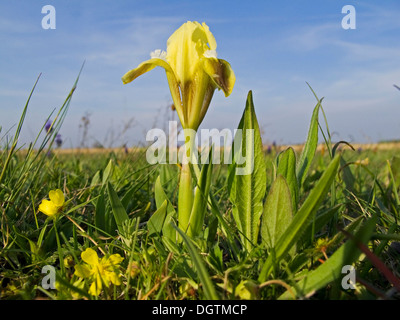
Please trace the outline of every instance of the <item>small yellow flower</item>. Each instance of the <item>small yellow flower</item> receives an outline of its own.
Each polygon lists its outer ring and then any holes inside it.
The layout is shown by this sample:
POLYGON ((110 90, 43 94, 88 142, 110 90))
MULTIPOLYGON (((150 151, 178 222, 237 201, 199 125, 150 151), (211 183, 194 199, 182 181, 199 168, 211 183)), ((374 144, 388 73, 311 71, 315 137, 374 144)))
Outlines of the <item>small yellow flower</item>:
POLYGON ((43 200, 39 206, 39 211, 47 215, 48 216, 53 218, 57 216, 57 214, 61 212, 65 202, 64 194, 63 193, 60 189, 55 189, 57 190, 50 190, 49 195, 50 201, 45 199, 43 200))
POLYGON ((100 294, 104 283, 107 288, 111 283, 115 285, 120 285, 121 283, 119 267, 123 259, 119 254, 115 254, 108 256, 104 256, 101 260, 95 251, 91 248, 87 248, 84 252, 81 253, 81 257, 85 264, 80 264, 75 266, 75 275, 81 278, 88 279, 92 282, 89 290, 89 294, 97 296, 100 294))

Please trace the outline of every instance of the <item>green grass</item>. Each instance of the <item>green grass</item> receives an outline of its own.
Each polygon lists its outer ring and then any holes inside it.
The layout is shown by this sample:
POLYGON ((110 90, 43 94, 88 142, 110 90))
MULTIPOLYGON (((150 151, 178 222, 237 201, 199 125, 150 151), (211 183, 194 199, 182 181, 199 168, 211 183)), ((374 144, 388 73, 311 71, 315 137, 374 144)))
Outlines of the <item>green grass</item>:
MULTIPOLYGON (((328 151, 314 153, 306 174, 302 171, 295 203, 284 206, 278 202, 277 193, 286 188, 281 177, 268 207, 278 203, 280 207, 293 208, 293 221, 299 221, 301 226, 294 224, 282 231, 285 237, 269 248, 262 240, 262 231, 253 242, 244 241, 233 215, 228 182, 229 170, 227 165, 214 165, 204 224, 199 236, 191 239, 179 230, 182 241, 174 239, 177 222, 176 208, 178 200, 179 167, 175 165, 148 165, 145 156, 145 149, 138 148, 126 154, 114 152, 70 153, 55 152, 52 143, 66 115, 74 88, 58 112, 53 131, 30 146, 21 148, 17 143, 28 103, 23 111, 20 124, 11 139, 1 131, 0 172, 0 299, 162 299, 174 300, 187 299, 320 299, 396 299, 400 298, 396 281, 400 272, 398 244, 400 240, 399 228, 400 208, 399 195, 400 173, 400 159, 395 157, 398 152, 397 148, 353 150, 343 143, 335 152, 341 155, 337 172, 328 151), (87 294, 91 282, 75 276, 75 266, 82 263, 81 254, 87 248, 94 248, 100 257, 117 254, 124 258, 119 269, 121 284, 105 287, 98 297, 87 294), (67 202, 63 212, 57 220, 49 219, 37 209, 43 199, 48 199, 49 190, 58 188, 63 191, 67 202), (344 275, 340 271, 344 264, 351 264, 356 268, 358 282, 354 290, 341 288, 341 281, 344 275), (44 289, 41 282, 45 275, 41 271, 46 264, 56 269, 56 289, 44 289), (155 213, 150 228, 147 223, 155 213)), ((278 150, 262 153, 266 170, 266 198, 276 178, 278 150)), ((279 209, 273 213, 279 217, 279 209)), ((37 135, 43 134, 43 127, 37 135)))

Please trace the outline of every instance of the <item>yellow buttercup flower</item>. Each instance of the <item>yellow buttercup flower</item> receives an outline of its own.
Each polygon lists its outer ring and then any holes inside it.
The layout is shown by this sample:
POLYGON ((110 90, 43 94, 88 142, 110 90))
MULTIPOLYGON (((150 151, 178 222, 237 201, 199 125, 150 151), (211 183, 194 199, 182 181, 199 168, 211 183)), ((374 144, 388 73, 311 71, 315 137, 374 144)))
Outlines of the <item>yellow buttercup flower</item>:
POLYGON ((50 200, 48 200, 44 199, 39 206, 39 211, 47 215, 48 216, 53 218, 57 216, 57 214, 61 212, 65 202, 64 194, 63 193, 60 189, 55 189, 57 190, 52 190, 49 192, 49 196, 50 200))
POLYGON ((150 54, 151 59, 141 63, 138 67, 126 73, 122 78, 124 84, 131 82, 139 76, 159 66, 165 69, 174 105, 176 109, 182 125, 184 129, 188 128, 197 130, 206 113, 216 88, 223 90, 226 97, 231 94, 235 81, 235 75, 230 65, 227 61, 217 58, 217 47, 216 40, 206 24, 202 23, 188 21, 172 34, 167 42, 167 51, 156 50, 150 54))
POLYGON ((84 252, 81 253, 81 257, 85 264, 80 264, 75 266, 75 270, 74 274, 79 277, 90 280, 92 282, 89 290, 89 294, 97 296, 100 294, 103 287, 103 283, 106 287, 109 287, 110 283, 117 285, 121 285, 120 273, 119 269, 120 267, 120 263, 124 260, 119 254, 115 254, 108 256, 104 256, 101 260, 95 251, 91 248, 87 248, 84 252))

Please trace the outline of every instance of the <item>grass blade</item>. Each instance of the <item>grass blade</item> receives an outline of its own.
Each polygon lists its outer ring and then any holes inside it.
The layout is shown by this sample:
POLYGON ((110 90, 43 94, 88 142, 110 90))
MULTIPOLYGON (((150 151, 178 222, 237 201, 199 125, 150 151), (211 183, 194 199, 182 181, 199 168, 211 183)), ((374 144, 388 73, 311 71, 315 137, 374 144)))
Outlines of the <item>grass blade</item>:
POLYGON ((174 225, 173 226, 182 238, 186 244, 190 255, 196 268, 205 293, 205 298, 209 300, 218 300, 219 298, 211 281, 209 273, 208 273, 202 260, 195 247, 190 239, 184 232, 174 225))
POLYGON ((302 185, 306 177, 306 175, 314 157, 315 153, 318 143, 318 130, 319 128, 318 123, 318 119, 319 111, 321 104, 321 100, 319 100, 313 111, 306 142, 300 156, 299 161, 297 165, 297 171, 296 169, 299 188, 302 185))

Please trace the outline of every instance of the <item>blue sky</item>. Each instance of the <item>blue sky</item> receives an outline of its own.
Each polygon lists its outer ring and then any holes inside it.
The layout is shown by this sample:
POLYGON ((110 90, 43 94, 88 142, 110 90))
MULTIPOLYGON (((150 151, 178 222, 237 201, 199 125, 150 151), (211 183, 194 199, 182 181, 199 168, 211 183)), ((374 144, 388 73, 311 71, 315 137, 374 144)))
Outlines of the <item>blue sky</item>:
POLYGON ((79 128, 82 116, 88 113, 90 120, 88 146, 96 141, 108 145, 114 136, 116 146, 125 143, 129 146, 145 140, 146 132, 154 126, 164 128, 173 114, 167 111, 171 100, 164 70, 158 67, 127 85, 122 84, 120 76, 148 58, 151 51, 166 48, 166 40, 180 25, 188 20, 206 22, 217 41, 218 57, 229 61, 236 75, 236 83, 231 96, 225 98, 222 92, 216 92, 201 128, 236 129, 242 113, 248 91, 252 90, 257 115, 265 143, 296 144, 305 140, 311 115, 316 101, 306 83, 310 84, 319 97, 324 97, 323 104, 334 139, 352 142, 372 142, 391 139, 400 139, 400 93, 392 84, 400 85, 400 3, 396 0, 379 3, 375 1, 216 1, 154 1, 34 0, 1 0, 0 5, 0 116, 1 135, 17 124, 28 95, 38 75, 42 74, 31 101, 21 140, 26 143, 33 141, 48 115, 56 108, 60 107, 72 86, 84 60, 85 66, 61 132, 65 147, 78 146, 83 132, 79 128), (53 5, 56 10, 56 30, 44 30, 41 25, 43 5, 53 5), (342 29, 342 8, 346 5, 353 5, 356 10, 356 30, 342 29), (123 133, 124 126, 130 127, 123 133))

